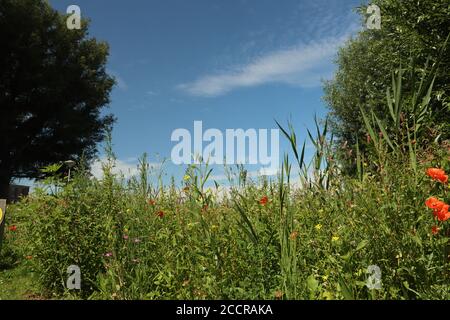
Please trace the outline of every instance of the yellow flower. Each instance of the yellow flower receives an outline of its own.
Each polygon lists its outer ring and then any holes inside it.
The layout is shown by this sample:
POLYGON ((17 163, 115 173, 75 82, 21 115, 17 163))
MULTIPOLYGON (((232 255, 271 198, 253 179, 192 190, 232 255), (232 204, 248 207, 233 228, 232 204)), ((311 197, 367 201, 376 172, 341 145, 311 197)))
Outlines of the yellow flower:
POLYGON ((126 211, 127 213, 131 213, 131 209, 127 209, 126 211))
POLYGON ((337 242, 340 238, 340 237, 335 235, 335 236, 332 237, 332 242, 337 242))
POLYGON ((322 226, 321 224, 317 224, 315 227, 316 230, 319 231, 321 230, 322 226))
POLYGON ((184 181, 189 181, 191 177, 189 175, 185 175, 183 178, 184 181))
POLYGON ((322 275, 322 279, 325 281, 327 281, 329 277, 328 275, 324 275, 323 277, 322 275))

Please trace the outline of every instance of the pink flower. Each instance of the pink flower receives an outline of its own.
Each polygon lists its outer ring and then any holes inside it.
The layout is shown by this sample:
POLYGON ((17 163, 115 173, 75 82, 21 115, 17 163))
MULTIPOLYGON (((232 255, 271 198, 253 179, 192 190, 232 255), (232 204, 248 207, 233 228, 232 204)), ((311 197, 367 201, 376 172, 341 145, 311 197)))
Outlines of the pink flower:
POLYGON ((111 252, 107 252, 107 254, 106 252, 104 256, 107 257, 112 257, 113 255, 113 253, 111 252))
POLYGON ((129 238, 129 236, 127 235, 123 235, 123 239, 126 240, 130 239, 129 238))

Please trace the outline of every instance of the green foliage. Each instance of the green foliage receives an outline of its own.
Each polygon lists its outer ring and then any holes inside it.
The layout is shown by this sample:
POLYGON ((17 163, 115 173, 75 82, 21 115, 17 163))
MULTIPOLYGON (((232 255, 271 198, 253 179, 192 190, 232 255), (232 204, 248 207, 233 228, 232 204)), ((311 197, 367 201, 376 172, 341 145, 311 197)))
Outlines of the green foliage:
MULTIPOLYGON (((436 137, 439 131, 444 139, 448 139, 450 133, 447 119, 450 118, 449 98, 450 86, 450 77, 448 71, 450 67, 450 49, 448 45, 443 46, 450 32, 450 8, 447 0, 404 1, 398 0, 375 0, 369 2, 380 6, 382 22, 381 30, 365 30, 366 14, 365 5, 359 9, 363 26, 363 30, 340 50, 336 61, 338 69, 333 80, 325 83, 325 94, 324 98, 330 109, 332 128, 340 143, 337 154, 348 173, 356 173, 356 165, 351 159, 356 150, 356 140, 359 139, 359 150, 364 153, 366 149, 364 120, 358 113, 360 106, 367 113, 373 112, 382 122, 390 116, 385 104, 386 90, 391 87, 391 71, 402 65, 408 66, 403 75, 413 75, 421 79, 424 72, 423 66, 437 66, 433 90, 429 104, 430 110, 433 114, 435 130, 430 129, 422 135, 436 137)), ((414 78, 410 78, 403 86, 403 92, 410 94, 416 91, 414 78)))
POLYGON ((430 163, 417 163, 417 171, 407 163, 408 155, 395 157, 391 151, 383 155, 383 171, 371 170, 370 159, 360 164, 364 169, 358 179, 337 174, 338 169, 326 155, 334 148, 326 137, 328 131, 318 125, 317 136, 310 135, 321 150, 309 164, 304 164, 310 174, 299 178, 300 188, 292 178, 291 164, 286 156, 281 174, 274 180, 253 180, 249 178, 242 184, 242 167, 230 174, 230 190, 222 197, 216 189, 204 188, 211 172, 206 163, 187 169, 183 189, 163 185, 160 179, 161 173, 150 168, 144 155, 139 164, 140 173, 128 182, 113 173, 114 157, 109 147, 110 156, 103 166, 105 176, 100 180, 91 178, 81 169, 61 191, 51 196, 39 191, 11 208, 12 222, 19 227, 8 244, 20 248, 22 256, 30 255, 29 268, 36 271, 42 293, 55 297, 102 299, 272 299, 276 297, 286 299, 446 299, 450 298, 448 266, 449 227, 447 222, 440 223, 440 234, 432 235, 433 216, 423 203, 431 195, 438 195, 448 202, 448 186, 431 181, 423 172, 426 167, 434 165, 449 171, 448 150, 429 149, 430 163), (73 264, 79 265, 82 273, 82 292, 65 290, 66 268, 73 264), (367 267, 378 265, 382 273, 382 290, 367 289, 367 267))
POLYGON ((39 178, 43 175, 38 169, 44 166, 70 159, 79 160, 82 154, 89 160, 96 152, 96 144, 104 138, 105 129, 111 126, 114 118, 110 115, 104 116, 101 112, 103 107, 109 103, 109 94, 115 81, 105 71, 108 53, 107 44, 88 37, 88 22, 83 21, 81 30, 67 30, 66 17, 50 7, 47 1, 39 0, 1 0, 0 5, 0 37, 2 41, 0 48, 0 142, 0 198, 6 198, 8 184, 12 178, 39 178))

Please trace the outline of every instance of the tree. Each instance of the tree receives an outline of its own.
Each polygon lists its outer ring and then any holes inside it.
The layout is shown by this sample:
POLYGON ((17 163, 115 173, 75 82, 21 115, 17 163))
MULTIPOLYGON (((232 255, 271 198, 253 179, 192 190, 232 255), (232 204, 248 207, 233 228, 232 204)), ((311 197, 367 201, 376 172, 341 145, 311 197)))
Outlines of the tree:
MULTIPOLYGON (((326 82, 324 88, 325 94, 324 99, 329 108, 333 131, 340 141, 341 145, 345 144, 349 149, 339 148, 337 151, 347 172, 351 173, 354 169, 354 163, 351 156, 345 157, 355 150, 356 139, 360 140, 360 147, 364 151, 365 131, 364 123, 359 111, 360 105, 366 112, 372 110, 381 119, 385 119, 388 115, 386 101, 386 91, 391 85, 392 71, 401 67, 406 69, 405 77, 412 72, 417 73, 417 79, 421 77, 428 59, 429 70, 438 59, 440 50, 450 32, 450 6, 448 0, 428 0, 414 1, 392 0, 374 0, 369 3, 378 5, 381 10, 381 30, 363 29, 357 36, 352 39, 339 51, 336 61, 338 68, 333 80, 326 82)), ((444 132, 443 137, 449 137, 450 101, 450 45, 444 49, 434 86, 433 99, 431 103, 436 125, 444 132)), ((358 8, 364 27, 367 17, 365 6, 358 8)), ((412 88, 413 84, 406 82, 403 87, 406 95, 412 88)))
POLYGON ((9 183, 15 178, 39 178, 41 174, 39 169, 53 163, 70 159, 77 161, 82 156, 89 160, 96 154, 96 144, 104 139, 105 133, 115 121, 112 115, 102 115, 102 109, 109 104, 109 94, 116 81, 104 71, 109 49, 107 44, 88 37, 88 23, 83 19, 81 29, 69 30, 66 21, 67 17, 57 12, 45 0, 0 0, 0 179, 0 198, 6 198, 9 183))

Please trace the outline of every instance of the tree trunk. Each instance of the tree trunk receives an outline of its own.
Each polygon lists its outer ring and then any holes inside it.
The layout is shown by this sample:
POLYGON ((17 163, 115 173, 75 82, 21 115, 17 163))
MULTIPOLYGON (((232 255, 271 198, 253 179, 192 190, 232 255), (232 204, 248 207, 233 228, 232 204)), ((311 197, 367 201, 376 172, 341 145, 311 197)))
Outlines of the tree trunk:
POLYGON ((0 170, 0 199, 8 199, 9 193, 9 187, 11 180, 11 175, 0 170))

